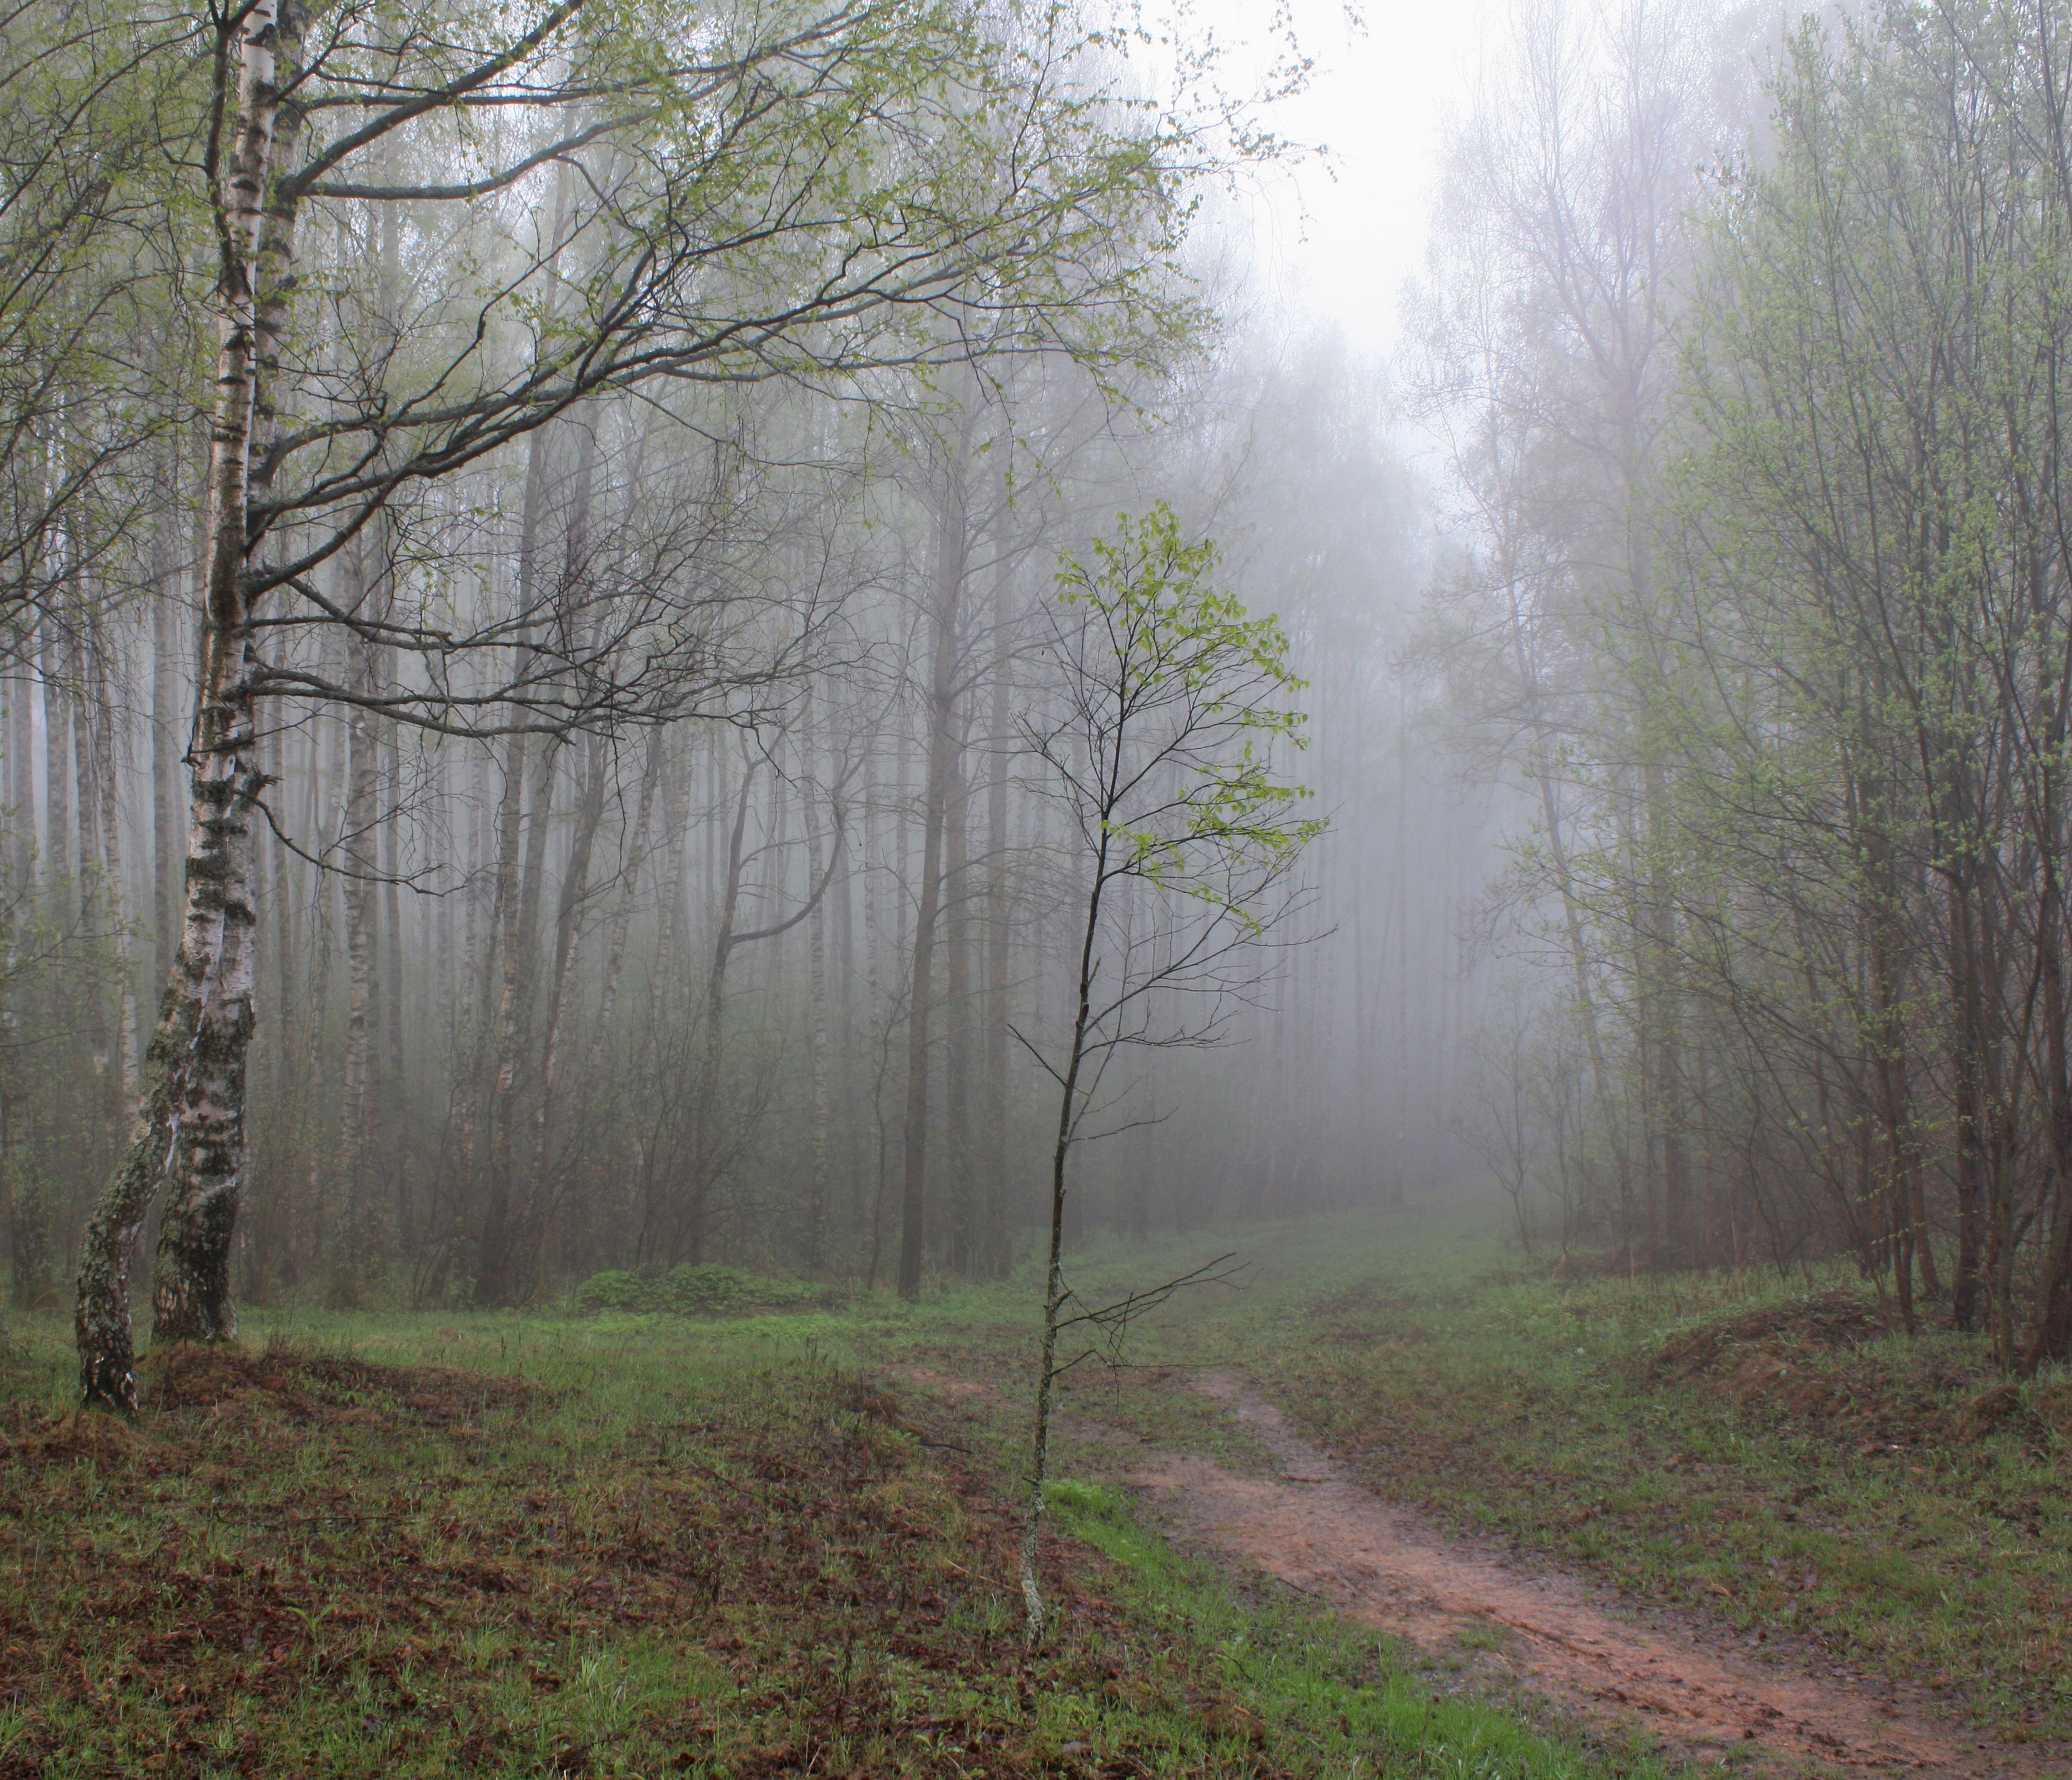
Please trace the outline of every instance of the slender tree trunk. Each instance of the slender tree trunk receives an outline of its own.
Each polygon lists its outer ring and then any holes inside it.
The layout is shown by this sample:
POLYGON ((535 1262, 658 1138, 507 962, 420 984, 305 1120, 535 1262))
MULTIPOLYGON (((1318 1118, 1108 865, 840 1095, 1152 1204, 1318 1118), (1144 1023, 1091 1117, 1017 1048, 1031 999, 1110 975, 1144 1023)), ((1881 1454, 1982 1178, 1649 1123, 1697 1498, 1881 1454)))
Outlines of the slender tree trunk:
MULTIPOLYGON (((384 1250, 385 1197, 372 1179, 368 1156, 375 1031, 376 970, 375 928, 377 889, 378 761, 372 718, 363 705, 352 704, 346 711, 346 778, 342 851, 344 876, 342 887, 348 968, 346 1040, 342 1071, 342 1103, 336 1156, 337 1178, 343 1198, 343 1230, 335 1269, 335 1294, 341 1307, 352 1308, 360 1301, 360 1280, 384 1250)), ((343 552, 341 605, 357 615, 367 604, 366 540, 354 538, 343 552)), ((363 698, 374 690, 373 645, 355 635, 347 638, 350 685, 363 698)))
MULTIPOLYGON (((298 1065, 303 1049, 298 991, 298 954, 295 928, 298 896, 294 858, 284 840, 275 838, 271 845, 254 836, 255 883, 262 866, 273 910, 276 1041, 267 1049, 273 1081, 275 1178, 286 1178, 290 1150, 298 1122, 298 1102, 305 1085, 298 1065)), ((273 1288, 278 1274, 293 1271, 293 1212, 286 1193, 275 1193, 261 1232, 255 1266, 268 1291, 273 1288)), ((278 728, 269 728, 259 742, 259 764, 265 782, 278 782, 285 772, 286 738, 278 728)))
POLYGON ((968 847, 968 814, 961 737, 953 754, 945 815, 944 890, 948 959, 945 1016, 948 1029, 944 1116, 949 1224, 947 1263, 952 1273, 966 1278, 976 1276, 977 1231, 971 1164, 970 1102, 976 1031, 972 1014, 968 847))
MULTIPOLYGON (((712 1198, 723 1164, 723 1148, 717 1132, 727 973, 734 945, 743 867, 745 840, 755 773, 751 762, 745 764, 729 835, 714 938, 708 966, 693 1106, 694 1115, 689 1203, 680 1245, 683 1259, 694 1265, 705 1260, 712 1198)), ((676 1259, 677 1245, 672 1244, 670 1259, 676 1259)))
POLYGON ((299 117, 280 101, 276 56, 294 62, 301 21, 295 0, 257 0, 234 23, 235 110, 228 132, 224 208, 228 221, 217 295, 220 339, 209 479, 206 620, 191 778, 191 821, 183 934, 146 1061, 136 1136, 96 1209, 84 1240, 76 1321, 82 1395, 87 1403, 132 1411, 136 1402, 127 1273, 138 1235, 162 1176, 170 1176, 171 1194, 162 1230, 156 1324, 161 1338, 232 1338, 236 1329, 228 1286, 231 1239, 245 1170, 244 1082, 253 1016, 252 820, 258 794, 245 568, 255 444, 262 445, 268 319, 259 282, 269 270, 277 287, 286 278, 291 256, 293 213, 266 208, 268 174, 292 153, 299 117))
MULTIPOLYGON (((6 848, 4 884, 0 884, 0 1186, 6 1205, 11 1295, 15 1304, 40 1308, 47 1300, 49 1289, 47 1201, 31 1177, 27 1146, 27 1100, 22 1091, 19 1064, 20 1031, 13 997, 18 966, 17 921, 26 898, 27 848, 20 843, 22 814, 18 806, 12 813, 14 844, 6 848)), ((27 698, 26 681, 18 679, 6 685, 8 766, 13 777, 23 727, 18 721, 18 709, 27 698)))
MULTIPOLYGON (((565 1042, 569 987, 596 835, 603 813, 610 757, 601 738, 589 737, 569 857, 565 865, 549 964, 547 1003, 523 1199, 517 1210, 515 1242, 519 1254, 505 1288, 515 1302, 530 1301, 545 1287, 545 1248, 557 1197, 550 1180, 551 1145, 565 1042)), ((559 597, 579 602, 590 576, 589 535, 598 461, 595 426, 582 423, 574 428, 577 447, 563 545, 559 597)), ((544 880, 545 835, 544 824, 535 830, 536 877, 544 880)), ((551 807, 551 779, 541 810, 551 807)))
POLYGON ((179 690, 182 601, 171 563, 171 519, 154 533, 151 602, 152 660, 152 715, 150 733, 152 803, 152 914, 156 972, 162 979, 170 970, 178 942, 175 873, 178 846, 178 758, 186 736, 186 704, 179 690))
POLYGON ((92 766, 101 831, 100 848, 115 980, 117 1078, 123 1108, 116 1128, 127 1131, 127 1119, 137 1101, 140 1082, 138 1015, 132 942, 124 894, 125 875, 114 744, 115 705, 108 670, 105 641, 96 624, 91 641, 94 696, 100 718, 94 727, 92 766))
POLYGON ((634 822, 627 834, 621 863, 619 891, 608 933, 599 1003, 582 1082, 586 1098, 602 1079, 606 1047, 612 1032, 639 886, 646 859, 646 843, 664 760, 666 732, 659 724, 649 730, 634 822))
MULTIPOLYGON (((657 892, 657 947, 648 999, 648 1045, 656 1048, 667 1043, 662 1036, 679 1007, 675 987, 683 972, 680 962, 688 948, 685 848, 689 823, 689 806, 695 761, 687 761, 680 772, 664 772, 660 786, 664 838, 657 892)), ((676 1189, 657 1164, 656 1152, 651 1143, 640 1175, 642 1205, 636 1253, 648 1259, 666 1254, 675 1240, 676 1189)))
MULTIPOLYGON (((558 765, 559 740, 549 738, 541 749, 522 866, 519 859, 516 799, 524 797, 527 739, 521 732, 510 740, 499 855, 496 956, 502 961, 502 979, 492 1024, 492 1069, 485 1116, 487 1175, 475 1289, 478 1304, 508 1302, 516 1253, 512 1225, 520 1039, 532 985, 534 943, 552 796, 558 765)), ((517 563, 517 601, 521 612, 535 612, 544 604, 539 588, 550 502, 554 428, 542 426, 528 435, 517 563)), ((565 199, 561 176, 557 175, 553 240, 559 254, 565 199)), ((549 266, 549 311, 558 299, 559 286, 549 266)))
POLYGON ((2043 820, 2043 884, 2037 921, 2043 1004, 2049 1206, 2046 1246, 2037 1288, 2037 1316, 2021 1355, 2021 1370, 2029 1374, 2045 1362, 2072 1358, 2072 1049, 2067 1039, 2068 1007, 2062 949, 2066 913, 2062 881, 2057 862, 2055 799, 2047 797, 2043 820))
POLYGON ((980 1273, 985 1279, 1002 1279, 1009 1271, 1010 1245, 1008 1194, 1007 1083, 1011 889, 1008 843, 1008 778, 1013 698, 1013 581, 1004 568, 996 590, 987 799, 985 961, 983 1104, 980 1117, 980 1149, 976 1167, 983 1197, 980 1273))
POLYGON ((586 770, 557 916, 525 1201, 519 1222, 527 1262, 524 1277, 512 1281, 517 1296, 526 1301, 537 1296, 545 1285, 546 1246, 557 1199, 552 1177, 554 1122, 565 1046, 570 982, 580 933, 582 905, 587 898, 590 865, 606 801, 608 750, 602 738, 592 735, 588 740, 586 770))
POLYGON ((408 1168, 411 1151, 408 1139, 408 1123, 411 1111, 406 1038, 409 1023, 405 999, 404 932, 401 913, 398 819, 401 793, 400 752, 395 723, 376 721, 376 733, 381 746, 386 793, 380 815, 383 916, 380 958, 384 974, 381 1004, 388 1043, 388 1083, 375 1095, 395 1152, 395 1197, 388 1227, 401 1252, 416 1246, 416 1220, 412 1213, 408 1168))
POLYGON ((37 866, 38 812, 35 774, 34 770, 35 693, 30 663, 26 661, 6 687, 7 801, 10 806, 5 850, 0 852, 19 910, 32 910, 37 866))
POLYGON ((837 987, 834 1025, 837 1063, 834 1097, 838 1102, 845 1194, 844 1271, 852 1271, 867 1220, 866 1152, 864 1139, 861 1073, 856 1014, 857 972, 855 949, 857 860, 845 838, 832 894, 833 970, 837 987))
MULTIPOLYGON (((537 914, 560 744, 551 740, 541 750, 529 799, 522 860, 514 843, 510 851, 515 894, 504 902, 501 982, 494 1022, 494 1069, 487 1122, 488 1180, 475 1292, 479 1304, 508 1303, 516 1251, 512 1218, 516 1178, 520 1054, 536 946, 537 914)), ((521 783, 525 761, 521 738, 514 738, 511 768, 513 785, 521 783)))
POLYGON ((873 1073, 871 1108, 874 1168, 868 1226, 868 1247, 865 1272, 865 1289, 875 1289, 880 1266, 889 1172, 889 1138, 885 1090, 892 1014, 886 1010, 878 890, 881 866, 878 830, 881 815, 876 776, 877 747, 866 749, 864 769, 863 907, 866 1014, 877 1053, 873 1073))
POLYGON ((21 1036, 13 994, 18 968, 18 922, 34 909, 36 814, 32 760, 34 735, 31 682, 26 672, 6 683, 6 761, 10 807, 4 857, 5 882, 0 884, 0 946, 4 946, 4 970, 0 975, 0 1167, 3 1167, 13 1301, 40 1309, 53 1299, 48 1192, 34 1169, 27 1096, 23 1092, 19 1052, 21 1036))
POLYGON ((1642 781, 1648 849, 1647 977, 1641 1007, 1650 1031, 1646 1053, 1652 1075, 1650 1099, 1658 1145, 1663 1257, 1674 1267, 1691 1265, 1693 1260, 1691 1198, 1683 1073, 1679 970, 1675 950, 1675 923, 1667 880, 1667 819, 1666 777, 1659 763, 1651 760, 1643 767, 1642 781))
MULTIPOLYGON (((809 916, 808 1000, 812 1127, 809 1143, 805 1269, 808 1276, 816 1275, 822 1267, 828 1178, 828 1061, 829 1027, 824 909, 818 908, 809 916)), ((810 789, 816 784, 819 760, 808 703, 802 730, 808 796, 806 827, 809 849, 814 833, 815 799, 810 789)))
MULTIPOLYGON (((42 686, 45 733, 44 848, 44 881, 53 900, 63 896, 68 881, 68 846, 72 828, 69 775, 70 754, 67 742, 71 729, 70 700, 65 690, 56 620, 47 618, 40 632, 38 674, 42 686)), ((69 921, 61 914, 58 923, 61 930, 69 921)))
MULTIPOLYGON (((70 742, 73 755, 73 794, 77 821, 72 851, 77 867, 78 929, 82 945, 83 1017, 97 1087, 95 1124, 100 1132, 120 1131, 123 1116, 118 1071, 111 1069, 112 1045, 106 1006, 109 949, 112 930, 108 917, 109 886, 105 863, 97 858, 101 826, 95 731, 107 726, 111 713, 95 705, 92 623, 89 610, 83 610, 69 654, 74 694, 71 704, 70 742)), ((96 1168, 105 1165, 105 1153, 95 1143, 96 1168)))
POLYGON ((931 671, 929 687, 930 742, 923 807, 923 850, 910 981, 898 1291, 904 1299, 919 1296, 923 1267, 933 981, 944 840, 957 739, 954 711, 959 612, 968 546, 966 521, 967 476, 972 419, 967 406, 948 443, 949 459, 937 501, 931 671))
MULTIPOLYGON (((1107 875, 1108 837, 1104 825, 1085 900, 1071 1036, 1060 1074, 1060 1093, 1051 1163, 1045 1296, 1031 1461, 1018 1562, 1028 1642, 1033 1646, 1041 1639, 1046 1621, 1038 1570, 1057 1366, 1057 1344, 1067 1296, 1061 1269, 1067 1197, 1067 1172, 1078 1113, 1079 1083, 1092 1022, 1092 998, 1096 954, 1107 875)), ((1102 810, 1104 816, 1114 809, 1112 801, 1102 810)))
POLYGON ((1951 937, 1950 958, 1951 1011, 1955 1044, 1951 1066, 1956 1145, 1955 1180, 1958 1242, 1951 1285, 1951 1316, 1954 1328, 1966 1332, 1977 1328, 1983 1243, 1984 1153, 1977 1033, 1970 986, 1969 897, 1961 884, 1953 885, 1951 896, 1951 937))

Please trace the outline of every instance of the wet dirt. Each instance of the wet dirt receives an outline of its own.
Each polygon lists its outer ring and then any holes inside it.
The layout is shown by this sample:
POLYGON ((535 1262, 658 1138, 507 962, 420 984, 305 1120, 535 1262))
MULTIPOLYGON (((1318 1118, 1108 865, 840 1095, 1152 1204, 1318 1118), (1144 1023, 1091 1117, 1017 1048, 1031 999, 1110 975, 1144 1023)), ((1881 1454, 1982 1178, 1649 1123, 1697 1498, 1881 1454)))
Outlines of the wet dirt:
POLYGON ((1327 1453, 1296 1435, 1274 1407, 1235 1378, 1211 1376, 1200 1384, 1272 1454, 1277 1476, 1246 1476, 1198 1457, 1147 1452, 1132 1467, 1129 1481, 1161 1506, 1186 1535, 1219 1555, 1260 1570, 1363 1622, 1431 1649, 1456 1652, 1483 1644, 1476 1663, 1609 1728, 1642 1727, 1675 1757, 1786 1772, 2008 1777, 2068 1774, 2066 1766, 1925 1721, 1865 1687, 1789 1671, 1701 1642, 1696 1635, 1625 1617, 1571 1577, 1527 1572, 1448 1536, 1353 1481, 1327 1453))
MULTIPOLYGON (((1251 1475, 1199 1457, 1159 1450, 1133 1434, 1075 1415, 1060 1417, 1061 1432, 1115 1449, 1127 1482, 1154 1503, 1184 1540, 1231 1565, 1249 1568, 1449 1661, 1463 1661, 1479 1680, 1523 1689, 1614 1735, 1641 1730, 1670 1758, 1746 1775, 1940 1775, 1953 1780, 2072 1780, 2072 1761, 1930 1721, 1867 1685, 1807 1673, 1791 1658, 1766 1663, 1692 1628, 1641 1621, 1611 1593, 1556 1572, 1525 1568, 1494 1551, 1441 1531, 1355 1481, 1330 1455, 1294 1432, 1275 1407, 1237 1378, 1210 1373, 1195 1382, 1272 1456, 1276 1475, 1251 1475)), ((954 1401, 1003 1401, 993 1386, 911 1363, 888 1369, 901 1382, 954 1401)))

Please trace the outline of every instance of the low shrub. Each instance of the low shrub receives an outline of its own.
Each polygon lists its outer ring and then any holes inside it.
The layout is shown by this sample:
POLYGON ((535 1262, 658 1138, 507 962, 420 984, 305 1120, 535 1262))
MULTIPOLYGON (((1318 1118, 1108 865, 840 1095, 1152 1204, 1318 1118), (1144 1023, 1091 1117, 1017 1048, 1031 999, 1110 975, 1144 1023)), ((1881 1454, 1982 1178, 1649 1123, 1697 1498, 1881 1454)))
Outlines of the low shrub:
POLYGON ((670 1312, 679 1315, 709 1316, 807 1309, 819 1305, 822 1294, 815 1288, 804 1283, 752 1273, 716 1263, 684 1263, 660 1276, 626 1270, 607 1270, 592 1275, 576 1288, 572 1303, 578 1313, 670 1312))
POLYGON ((814 1288, 802 1283, 750 1273, 715 1263, 684 1264, 672 1269, 664 1281, 668 1308, 685 1315, 709 1315, 809 1308, 819 1304, 820 1295, 814 1288))
POLYGON ((591 1275, 578 1287, 574 1296, 574 1308, 585 1315, 607 1312, 652 1312, 665 1308, 660 1282, 627 1270, 604 1270, 591 1275))

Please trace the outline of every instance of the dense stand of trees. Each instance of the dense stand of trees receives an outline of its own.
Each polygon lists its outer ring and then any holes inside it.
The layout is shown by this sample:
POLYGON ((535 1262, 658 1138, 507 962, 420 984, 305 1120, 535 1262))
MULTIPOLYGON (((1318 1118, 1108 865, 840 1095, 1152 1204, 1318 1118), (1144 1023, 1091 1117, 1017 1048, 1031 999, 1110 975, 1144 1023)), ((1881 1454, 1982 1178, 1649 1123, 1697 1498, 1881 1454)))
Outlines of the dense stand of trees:
POLYGON ((1910 1328, 1931 1318, 1985 1332, 2010 1366, 2072 1353, 2072 1060, 2067 1053, 2065 773, 2072 668, 2072 575, 2063 474, 2072 14, 2047 0, 1922 0, 1803 24, 1758 56, 1697 15, 1654 4, 1527 14, 1503 84, 1462 137, 1460 204, 1444 235, 1427 307, 1424 384, 1460 468, 1466 546, 1442 585, 1425 645, 1451 675, 1473 745, 1501 754, 1531 806, 1504 889, 1544 969, 1485 1036, 1488 1069, 1465 1123, 1508 1186, 1544 1182, 1560 1239, 1610 1238, 1631 1264, 1720 1265, 1851 1254, 1910 1328))
POLYGON ((1637 1269, 1853 1257, 1905 1323, 1979 1329, 2016 1368, 2072 1351, 2072 1067, 2065 854, 2072 552, 2060 478, 2072 14, 2042 0, 1914 0, 1819 18, 1770 39, 1676 0, 1523 6, 1453 149, 1395 390, 1330 340, 1244 314, 1242 282, 1200 272, 1204 179, 1266 144, 1185 56, 1146 102, 1124 45, 1061 10, 881 2, 741 6, 684 29, 666 7, 265 5, 145 22, 98 0, 60 0, 2 19, 0 719, 0 1159, 12 1296, 78 1305, 89 1395, 127 1391, 129 1268, 146 1251, 160 1335, 228 1335, 238 1298, 524 1304, 599 1270, 724 1259, 900 1289, 1001 1273, 1046 1224, 1044 1049, 1071 1024, 1089 860, 1030 742, 1071 699, 1054 649, 1059 564, 1164 501, 1248 608, 1285 629, 1311 746, 1283 760, 1330 822, 1300 868, 1309 927, 1216 1021, 1217 1048, 1138 1047, 1104 1065, 1109 1136, 1075 1147, 1061 1238, 1373 1201, 1484 1171, 1512 1193, 1525 1240, 1637 1269), (1399 420, 1440 448, 1420 482, 1389 443, 1399 420))
POLYGON ((119 1403, 130 1391, 129 1269, 146 1249, 159 1337, 227 1337, 241 1299, 523 1304, 597 1270, 724 1259, 919 1290, 934 1272, 997 1275, 1042 1213, 1045 1098, 1028 1043, 1069 1024, 1067 932, 1086 865, 1027 743, 1064 689, 1042 648, 1061 555, 1161 498, 1222 544, 1231 582, 1287 624, 1314 693, 1309 777, 1340 828, 1314 867, 1349 948, 1355 971, 1297 963, 1228 1009, 1230 1050, 1117 1065, 1114 1139, 1083 1151, 1068 1221, 1169 1226, 1268 1204, 1336 1204, 1396 1191, 1433 1148, 1462 987, 1420 937, 1474 877, 1472 839, 1437 873, 1389 844, 1446 798, 1414 759, 1415 689, 1390 664, 1425 550, 1409 484, 1379 439, 1372 384, 1329 342, 1284 345, 1218 317, 1186 245, 1199 176, 1260 146, 1196 65, 1159 105, 1140 99, 1119 45, 1055 10, 894 3, 742 5, 686 24, 667 6, 261 4, 150 19, 95 0, 6 15, 0 571, 5 579, 0 1175, 14 1300, 77 1303, 87 1394, 119 1403), (1319 1118, 1336 1097, 1358 1099, 1357 1127, 1319 1118))

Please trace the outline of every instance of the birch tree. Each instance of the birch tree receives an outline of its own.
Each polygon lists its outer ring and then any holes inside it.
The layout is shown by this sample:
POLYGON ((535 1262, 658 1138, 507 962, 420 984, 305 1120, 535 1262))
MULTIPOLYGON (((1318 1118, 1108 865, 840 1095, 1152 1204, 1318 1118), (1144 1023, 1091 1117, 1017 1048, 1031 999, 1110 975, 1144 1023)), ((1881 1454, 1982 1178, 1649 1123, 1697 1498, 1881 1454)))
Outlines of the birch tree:
POLYGON ((1256 949, 1292 937, 1285 925, 1301 906, 1290 871, 1322 822, 1297 814, 1304 791, 1278 777, 1279 756, 1301 747, 1304 717, 1289 701, 1301 687, 1288 665, 1286 639, 1273 617, 1253 617, 1216 585, 1214 545, 1186 541, 1171 509, 1161 506, 1094 542, 1089 560, 1065 559, 1042 654, 1042 690, 1049 698, 1023 719, 1024 739, 1061 814, 1077 892, 1072 927, 1070 1028, 1049 1050, 1022 1038, 1056 1090, 1057 1108, 1050 1156, 1042 1308, 1020 1562, 1028 1637, 1035 1642, 1045 1626, 1038 1565, 1056 1380, 1096 1349, 1061 1354, 1075 1333, 1111 1341, 1181 1286, 1219 1276, 1215 1266, 1106 1305, 1079 1302, 1064 1279, 1063 1244, 1071 1160, 1079 1145, 1113 1128, 1114 1101, 1104 1093, 1110 1063, 1125 1049, 1212 1045, 1258 983, 1256 949))
POLYGON ((245 1073, 253 1025, 253 827, 263 793, 256 760, 261 706, 284 698, 353 706, 431 731, 480 736, 657 721, 724 710, 769 678, 767 659, 742 662, 695 588, 667 575, 593 597, 549 587, 463 620, 433 587, 372 608, 339 592, 332 567, 383 512, 528 439, 594 398, 640 386, 841 380, 956 356, 965 321, 1009 315, 1026 348, 1056 340, 1069 319, 1077 350, 1131 352, 1161 299, 1180 179, 1206 142, 1116 97, 1089 44, 1061 28, 1004 35, 963 8, 905 2, 749 6, 690 26, 666 7, 565 0, 520 11, 443 3, 393 8, 259 0, 210 27, 199 166, 214 258, 216 349, 184 925, 146 1069, 135 1138, 88 1229, 76 1315, 84 1398, 119 1408, 133 1400, 126 1275, 130 1245, 162 1180, 167 1187, 154 1302, 161 1337, 216 1340, 235 1335, 228 1262, 245 1173, 245 1073), (410 266, 417 307, 374 343, 327 332, 326 301, 352 268, 314 264, 310 219, 338 205, 408 207, 426 245, 465 226, 481 247, 410 266), (372 688, 300 640, 339 628, 382 649, 394 675, 372 688))

